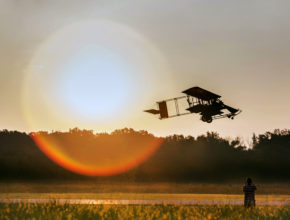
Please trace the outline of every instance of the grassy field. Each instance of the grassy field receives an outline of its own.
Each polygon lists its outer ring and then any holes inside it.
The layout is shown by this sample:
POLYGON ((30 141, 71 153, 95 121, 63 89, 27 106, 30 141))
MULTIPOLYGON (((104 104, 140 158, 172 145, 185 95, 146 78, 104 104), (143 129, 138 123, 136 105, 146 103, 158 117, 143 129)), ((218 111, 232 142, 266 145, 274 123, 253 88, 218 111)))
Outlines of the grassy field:
POLYGON ((290 219, 290 206, 261 206, 254 208, 247 209, 242 206, 234 205, 222 205, 206 206, 196 205, 192 206, 176 205, 74 205, 64 204, 62 205, 54 203, 46 204, 29 204, 18 203, 14 204, 0 204, 0 219, 87 219, 147 219, 217 219, 233 219, 237 220, 242 219, 290 219))
MULTIPOLYGON (((0 219, 236 219, 290 219, 290 205, 281 206, 273 205, 260 205, 251 209, 246 209, 241 205, 167 205, 163 203, 163 205, 100 205, 78 204, 64 204, 56 202, 38 203, 0 203, 0 219)), ((154 183, 122 183, 86 182, 41 182, 0 182, 0 199, 48 199, 52 201, 59 199, 68 199, 123 200, 185 200, 208 201, 243 201, 242 184, 208 184, 154 183)), ((290 191, 289 184, 256 184, 258 189, 256 197, 256 201, 290 201, 290 191)))
MULTIPOLYGON (((169 201, 180 200, 209 201, 220 201, 224 202, 229 201, 243 201, 243 195, 225 194, 179 194, 157 193, 0 193, 0 199, 46 199, 55 200, 59 199, 66 200, 74 199, 95 200, 165 200, 169 201)), ((261 201, 265 202, 270 201, 285 201, 290 202, 290 195, 257 195, 256 200, 257 202, 261 201)))

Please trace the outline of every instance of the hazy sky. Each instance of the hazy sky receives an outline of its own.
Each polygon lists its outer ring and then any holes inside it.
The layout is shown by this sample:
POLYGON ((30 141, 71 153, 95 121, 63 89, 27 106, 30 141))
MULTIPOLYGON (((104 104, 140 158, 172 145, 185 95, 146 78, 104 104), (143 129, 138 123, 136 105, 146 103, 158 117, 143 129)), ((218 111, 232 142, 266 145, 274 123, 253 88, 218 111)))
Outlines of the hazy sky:
POLYGON ((118 128, 129 127, 147 130, 157 135, 166 135, 175 133, 195 136, 209 131, 216 131, 225 137, 243 136, 247 142, 253 132, 259 133, 277 128, 289 128, 290 96, 290 1, 276 0, 242 0, 238 1, 228 0, 188 0, 100 1, 8 0, 0 0, 0 98, 1 102, 0 115, 1 129, 28 131, 41 129, 50 130, 61 130, 76 126, 97 131, 110 131, 118 128), (181 91, 193 86, 199 86, 221 95, 224 102, 243 111, 235 120, 223 119, 214 121, 210 124, 200 121, 198 115, 190 115, 161 121, 151 115, 141 112, 145 109, 155 107, 155 101, 182 95, 181 91))

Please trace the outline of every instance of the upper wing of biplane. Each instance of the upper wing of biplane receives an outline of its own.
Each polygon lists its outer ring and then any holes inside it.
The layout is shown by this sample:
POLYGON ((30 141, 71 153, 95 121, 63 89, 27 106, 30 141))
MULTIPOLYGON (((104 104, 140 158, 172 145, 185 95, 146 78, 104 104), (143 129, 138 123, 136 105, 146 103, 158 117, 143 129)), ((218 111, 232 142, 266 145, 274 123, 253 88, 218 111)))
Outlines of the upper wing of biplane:
POLYGON ((186 93, 184 94, 195 97, 199 99, 201 99, 207 101, 214 99, 217 99, 221 97, 221 96, 218 95, 208 91, 199 87, 192 87, 192 88, 182 91, 182 93, 186 93))

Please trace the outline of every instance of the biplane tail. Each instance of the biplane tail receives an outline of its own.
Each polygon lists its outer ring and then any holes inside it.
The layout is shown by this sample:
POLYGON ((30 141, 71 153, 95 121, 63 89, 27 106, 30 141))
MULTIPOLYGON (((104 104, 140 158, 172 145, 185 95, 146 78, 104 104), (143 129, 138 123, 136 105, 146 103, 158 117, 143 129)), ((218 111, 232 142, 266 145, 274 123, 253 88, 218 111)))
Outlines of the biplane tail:
POLYGON ((160 111, 155 109, 147 109, 149 110, 145 110, 143 111, 151 114, 160 114, 160 111))
POLYGON ((153 109, 145 110, 143 111, 151 114, 158 114, 160 115, 160 119, 164 119, 169 117, 167 105, 166 101, 160 101, 162 102, 157 102, 158 106, 158 109, 153 109))

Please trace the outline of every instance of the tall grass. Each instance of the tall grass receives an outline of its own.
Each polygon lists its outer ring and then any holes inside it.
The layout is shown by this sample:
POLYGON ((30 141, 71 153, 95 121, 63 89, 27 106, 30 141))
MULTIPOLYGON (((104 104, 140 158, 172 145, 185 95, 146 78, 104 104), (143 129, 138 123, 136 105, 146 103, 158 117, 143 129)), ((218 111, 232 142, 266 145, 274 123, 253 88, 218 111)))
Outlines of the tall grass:
POLYGON ((197 205, 190 206, 180 205, 84 205, 62 204, 53 203, 45 204, 15 203, 2 203, 0 206, 0 219, 87 219, 151 219, 233 219, 237 220, 242 219, 290 219, 290 206, 258 206, 254 208, 247 209, 242 206, 234 205, 213 205, 209 206, 197 205))

